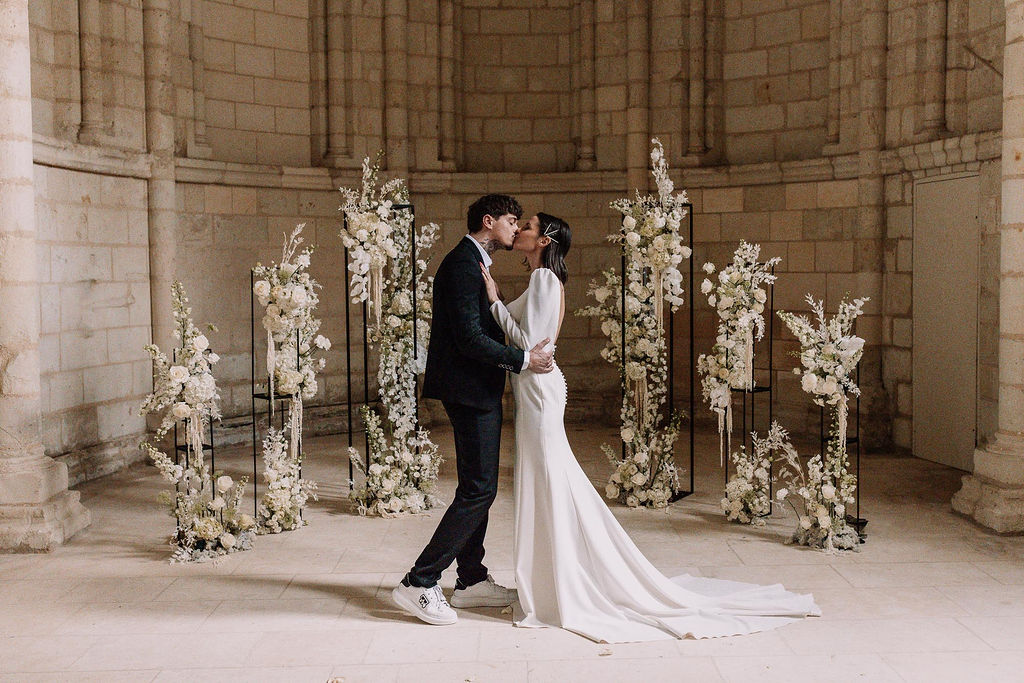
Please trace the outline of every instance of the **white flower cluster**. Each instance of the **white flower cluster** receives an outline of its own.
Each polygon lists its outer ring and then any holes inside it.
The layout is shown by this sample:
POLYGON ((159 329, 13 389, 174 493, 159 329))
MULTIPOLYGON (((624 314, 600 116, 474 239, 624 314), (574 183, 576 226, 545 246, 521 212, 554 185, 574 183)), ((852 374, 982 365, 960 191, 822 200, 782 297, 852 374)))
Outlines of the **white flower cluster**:
MULTIPOLYGON (((767 297, 764 286, 777 280, 772 268, 781 260, 777 257, 760 264, 760 245, 741 241, 730 263, 718 273, 717 284, 707 277, 703 282, 701 290, 717 313, 719 321, 715 343, 710 354, 701 354, 698 359, 698 371, 702 378, 701 383, 703 396, 717 416, 720 441, 733 430, 731 424, 732 389, 753 389, 753 344, 763 337, 765 323, 763 314, 767 297)), ((715 265, 709 262, 702 267, 709 277, 715 272, 715 265)))
POLYGON ((658 190, 657 196, 637 194, 633 200, 624 198, 613 201, 611 207, 623 214, 620 233, 611 235, 608 239, 622 244, 628 262, 638 264, 648 272, 658 314, 661 314, 661 301, 668 301, 673 311, 684 303, 682 283, 683 277, 678 267, 693 251, 684 243, 679 228, 688 211, 686 191, 673 194, 674 186, 670 178, 662 144, 654 137, 651 155, 652 171, 658 190))
POLYGON ((728 520, 743 524, 761 526, 765 524, 764 516, 770 513, 769 484, 772 465, 773 435, 770 431, 768 439, 760 440, 753 434, 753 453, 748 454, 743 447, 732 453, 730 457, 735 467, 735 472, 726 485, 725 497, 721 499, 720 505, 728 520))
POLYGON ((431 442, 427 431, 421 430, 402 440, 394 439, 389 442, 381 426, 381 420, 377 413, 367 406, 362 406, 361 413, 369 439, 371 457, 369 467, 365 466, 357 451, 350 449, 350 457, 354 465, 366 477, 364 485, 351 493, 359 514, 392 517, 406 513, 416 514, 441 504, 433 492, 441 459, 436 445, 431 442))
POLYGON ((778 449, 782 456, 776 459, 781 463, 777 476, 780 486, 775 493, 777 499, 790 505, 797 517, 798 523, 790 542, 829 551, 857 548, 859 540, 856 530, 847 522, 846 513, 848 506, 854 502, 857 483, 855 476, 849 472, 846 453, 838 436, 839 424, 837 419, 832 425, 825 455, 815 455, 808 461, 805 472, 795 449, 785 440, 786 434, 776 423, 771 428, 781 434, 778 449))
POLYGON ((303 525, 302 512, 309 498, 316 499, 316 484, 301 477, 301 457, 295 458, 290 457, 284 433, 271 427, 263 443, 264 477, 267 488, 261 499, 257 512, 258 533, 278 533, 296 529, 303 525))
POLYGON ((364 406, 362 413, 369 435, 369 468, 354 449, 350 449, 350 460, 367 477, 363 485, 351 493, 360 514, 392 515, 406 512, 419 513, 440 503, 431 493, 441 461, 437 446, 431 442, 428 431, 416 428, 416 376, 424 372, 431 314, 433 278, 427 276, 426 254, 439 238, 439 227, 432 223, 419 228, 413 245, 413 217, 410 211, 393 207, 408 204, 410 194, 403 179, 395 179, 378 186, 379 167, 364 159, 361 191, 342 189, 347 228, 342 230, 342 241, 349 250, 352 285, 350 293, 355 302, 369 300, 373 315, 368 324, 369 340, 379 352, 378 386, 389 433, 385 433, 378 415, 364 406))
POLYGON ((606 495, 631 507, 665 508, 680 485, 672 454, 682 416, 674 413, 666 421, 662 413, 667 395, 668 370, 666 341, 663 326, 663 303, 667 301, 673 310, 683 303, 682 277, 677 266, 692 254, 679 235, 680 224, 687 212, 685 191, 674 195, 661 143, 656 139, 650 156, 659 195, 617 200, 610 205, 623 214, 622 230, 608 239, 622 244, 626 256, 625 289, 619 275, 612 270, 604 271, 604 283, 591 282, 588 292, 598 303, 578 310, 575 315, 598 318, 608 340, 600 355, 608 361, 623 368, 623 402, 620 413, 622 423, 621 437, 626 449, 624 455, 608 445, 601 446, 614 469, 606 488, 606 495))
POLYGON ((845 299, 840 303, 836 317, 826 319, 823 303, 808 295, 806 299, 816 318, 816 325, 805 316, 782 311, 778 314, 801 343, 800 361, 803 369, 794 369, 794 374, 802 374, 802 388, 810 394, 817 405, 838 406, 849 395, 857 396, 861 392, 856 383, 855 369, 862 356, 865 340, 852 333, 853 322, 863 313, 863 306, 870 298, 858 298, 850 302, 845 299))
POLYGON ((143 415, 166 410, 153 441, 160 441, 176 423, 183 421, 188 448, 184 466, 147 440, 141 444, 161 473, 176 488, 161 495, 176 519, 176 531, 170 542, 176 548, 171 561, 202 561, 231 552, 250 549, 255 519, 239 512, 246 481, 234 482, 228 475, 215 478, 205 463, 202 440, 208 418, 219 418, 218 393, 210 366, 219 359, 209 348, 209 340, 195 327, 182 284, 176 281, 172 287, 172 300, 175 323, 175 337, 181 345, 175 349, 173 362, 155 345, 146 345, 154 366, 154 390, 144 401, 140 411, 143 415))
POLYGON ((257 263, 253 288, 258 303, 266 309, 261 322, 269 334, 268 349, 273 365, 275 394, 289 396, 300 395, 305 400, 313 398, 319 389, 315 374, 324 368, 326 361, 317 355, 331 348, 331 340, 318 333, 322 322, 315 314, 319 299, 317 292, 320 286, 308 273, 312 248, 307 248, 298 253, 304 224, 299 224, 285 242, 280 264, 263 265, 257 263), (275 349, 269 348, 271 342, 275 349))

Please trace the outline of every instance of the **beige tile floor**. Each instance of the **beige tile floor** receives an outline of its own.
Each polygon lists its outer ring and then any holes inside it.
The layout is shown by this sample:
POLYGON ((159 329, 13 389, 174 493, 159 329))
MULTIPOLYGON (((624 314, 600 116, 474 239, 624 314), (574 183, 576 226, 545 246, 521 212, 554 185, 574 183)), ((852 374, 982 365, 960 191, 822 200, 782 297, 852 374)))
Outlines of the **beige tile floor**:
MULTIPOLYGON (((1024 681, 1024 537, 998 537, 951 513, 948 502, 959 483, 958 472, 916 459, 872 455, 863 460, 862 515, 869 519, 869 539, 860 552, 835 557, 782 544, 793 518, 777 515, 765 529, 728 525, 716 509, 722 486, 715 435, 698 435, 697 493, 664 512, 613 510, 651 560, 668 575, 684 572, 763 583, 780 581, 792 590, 812 591, 825 614, 780 630, 738 638, 615 645, 596 644, 562 630, 516 630, 499 610, 463 611, 456 627, 428 627, 392 608, 386 596, 427 540, 441 514, 384 521, 351 514, 341 455, 344 437, 310 439, 307 473, 320 482, 320 499, 308 513, 309 525, 299 531, 257 539, 256 548, 214 565, 170 565, 164 538, 173 523, 154 501, 162 484, 152 467, 141 466, 82 487, 83 499, 93 513, 93 525, 67 545, 46 556, 0 555, 0 681, 326 681, 337 676, 345 681, 648 681, 1024 681)), ((505 432, 501 491, 494 505, 487 543, 487 563, 498 580, 511 583, 511 433, 505 432)), ((608 468, 596 447, 614 434, 610 429, 570 428, 570 439, 593 481, 601 484, 608 468)), ((217 466, 239 475, 245 467, 245 453, 222 450, 217 466)), ((448 500, 454 487, 453 462, 444 467, 440 493, 448 500)), ((450 453, 451 432, 436 430, 435 439, 450 453)), ((455 577, 448 572, 441 584, 450 589, 455 577)))

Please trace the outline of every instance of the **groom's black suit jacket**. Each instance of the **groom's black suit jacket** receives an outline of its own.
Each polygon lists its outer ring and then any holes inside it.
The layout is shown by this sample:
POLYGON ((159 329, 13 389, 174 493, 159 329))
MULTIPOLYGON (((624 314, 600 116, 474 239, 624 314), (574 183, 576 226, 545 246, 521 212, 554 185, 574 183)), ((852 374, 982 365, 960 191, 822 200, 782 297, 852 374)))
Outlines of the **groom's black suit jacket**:
POLYGON ((492 409, 499 404, 505 387, 505 371, 520 372, 525 358, 524 351, 504 344, 504 333, 491 315, 480 266, 483 261, 478 249, 464 237, 444 258, 435 276, 433 287, 433 315, 422 395, 427 398, 484 409, 492 409))

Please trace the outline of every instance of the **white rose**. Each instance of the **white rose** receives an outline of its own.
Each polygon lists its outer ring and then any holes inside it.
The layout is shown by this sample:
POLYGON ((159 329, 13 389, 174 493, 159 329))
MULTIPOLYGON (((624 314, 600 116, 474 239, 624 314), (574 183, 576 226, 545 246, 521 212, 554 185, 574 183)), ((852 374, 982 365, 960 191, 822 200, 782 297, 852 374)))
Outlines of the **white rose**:
POLYGON ((713 287, 713 283, 709 279, 705 279, 702 283, 701 288, 701 292, 706 295, 712 291, 713 287))
POLYGON ((613 483, 607 483, 605 491, 606 497, 612 499, 619 497, 619 489, 617 485, 613 483))
POLYGON ((396 316, 392 315, 387 317, 387 323, 390 327, 394 328, 398 328, 401 324, 401 320, 396 316))
POLYGON ((388 505, 388 509, 393 512, 397 512, 401 511, 403 507, 403 500, 397 497, 390 498, 388 505))
POLYGON ((638 498, 634 495, 629 495, 626 499, 627 506, 632 507, 636 507, 640 504, 638 498))
POLYGON ((763 289, 757 289, 754 293, 754 297, 758 302, 763 303, 767 300, 767 295, 763 289))
POLYGON ((216 486, 219 493, 224 493, 230 490, 234 484, 234 483, 231 477, 227 475, 223 475, 216 480, 216 486))
POLYGON ((283 276, 287 279, 295 272, 297 268, 295 264, 289 263, 282 263, 280 267, 280 271, 283 276))
POLYGON ((169 376, 172 381, 180 383, 188 379, 189 375, 188 369, 186 367, 178 365, 170 366, 169 372, 169 376))
POLYGON ((819 381, 818 376, 812 373, 807 373, 803 375, 801 385, 803 390, 808 393, 816 393, 819 381))
POLYGON ((620 435, 623 441, 627 443, 631 442, 634 438, 635 434, 632 428, 628 427, 623 427, 620 432, 620 435))
POLYGON ((246 514, 242 514, 239 518, 238 524, 241 529, 245 530, 253 528, 256 524, 255 519, 250 515, 246 514))
POLYGON ((633 230, 636 226, 636 220, 631 216, 628 215, 623 218, 622 223, 623 228, 628 231, 633 230))
POLYGON ((708 300, 709 303, 712 307, 716 306, 717 300, 716 296, 715 295, 711 295, 708 300))
POLYGON ((191 408, 185 402, 178 402, 173 405, 171 411, 173 416, 178 419, 184 419, 190 414, 191 408))
POLYGON ((225 549, 230 550, 236 543, 236 537, 230 533, 226 532, 221 535, 219 539, 221 544, 225 549))
POLYGON ((199 352, 202 352, 209 348, 209 342, 208 338, 204 335, 201 334, 194 338, 192 344, 194 349, 199 352))
POLYGON ((805 529, 805 530, 810 528, 812 524, 812 520, 806 516, 801 516, 799 524, 801 528, 805 529))
POLYGON ((254 284, 253 289, 256 296, 261 299, 265 299, 270 293, 271 287, 268 281, 264 280, 259 280, 254 284))
POLYGON ((835 379, 831 377, 829 377, 819 384, 817 389, 817 393, 830 396, 838 392, 838 385, 835 379))
POLYGON ((835 498, 836 492, 836 488, 830 484, 826 484, 821 487, 821 493, 822 497, 826 500, 831 500, 835 498))
POLYGON ((211 352, 207 357, 208 362, 212 364, 216 363, 220 360, 220 356, 218 354, 211 352))
POLYGON ((821 528, 826 529, 831 527, 831 520, 827 513, 823 512, 819 512, 816 520, 818 524, 821 528))
POLYGON ((209 502, 208 506, 210 510, 217 511, 224 509, 226 506, 226 501, 222 497, 218 496, 209 502))
POLYGON ((723 296, 720 300, 718 304, 718 308, 723 310, 729 308, 733 305, 734 301, 733 297, 727 296, 723 296))
POLYGON ((628 232, 626 236, 626 241, 630 246, 635 247, 639 244, 640 240, 640 235, 635 232, 628 232))
POLYGON ((317 335, 314 341, 314 345, 319 348, 325 351, 331 349, 331 343, 329 339, 322 335, 317 335))
POLYGON ((631 477, 631 482, 637 485, 642 485, 647 481, 647 477, 646 473, 642 472, 638 472, 631 477))

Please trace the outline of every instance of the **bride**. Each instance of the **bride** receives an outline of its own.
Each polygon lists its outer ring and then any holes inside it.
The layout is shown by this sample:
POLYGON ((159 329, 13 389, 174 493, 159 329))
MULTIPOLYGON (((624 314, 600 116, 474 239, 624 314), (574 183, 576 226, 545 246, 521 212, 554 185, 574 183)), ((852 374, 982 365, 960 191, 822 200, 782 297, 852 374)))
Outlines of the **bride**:
MULTIPOLYGON (((514 623, 521 627, 558 626, 599 642, 645 641, 693 636, 698 638, 737 635, 774 628, 820 612, 811 595, 789 593, 780 585, 764 586, 685 575, 670 579, 661 574, 641 553, 618 522, 575 459, 562 424, 567 397, 565 378, 556 364, 549 374, 524 373, 511 375, 515 401, 514 561, 519 600, 514 609, 514 623)), ((543 338, 557 340, 565 310, 564 283, 569 279, 565 261, 572 237, 568 224, 557 218, 540 212, 522 227, 512 247, 523 253, 532 272, 526 292, 506 307, 498 298, 497 288, 486 269, 482 268, 492 314, 515 346, 528 349, 543 338)))

